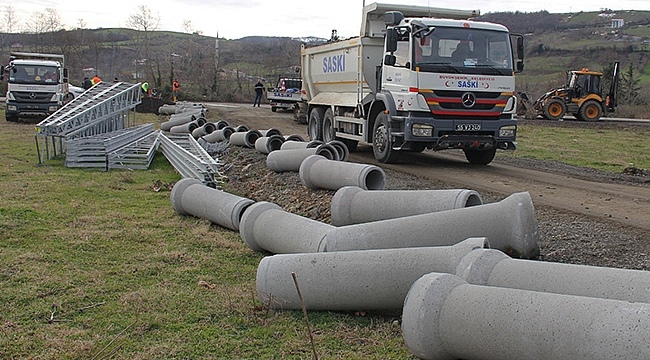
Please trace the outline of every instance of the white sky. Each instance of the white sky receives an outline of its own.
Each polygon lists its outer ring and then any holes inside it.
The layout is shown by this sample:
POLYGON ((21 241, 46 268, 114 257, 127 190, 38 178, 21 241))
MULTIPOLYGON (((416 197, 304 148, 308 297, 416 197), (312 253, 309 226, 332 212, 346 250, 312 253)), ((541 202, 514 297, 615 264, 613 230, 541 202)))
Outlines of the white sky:
MULTIPOLYGON (((183 31, 183 20, 190 20, 194 29, 205 35, 233 39, 249 36, 280 36, 299 37, 314 36, 328 39, 332 29, 337 29, 339 37, 345 38, 358 35, 363 0, 165 0, 156 0, 147 2, 128 0, 92 1, 82 0, 20 0, 0 5, 0 24, 5 18, 6 6, 11 4, 22 28, 34 12, 50 7, 56 9, 67 29, 78 27, 79 19, 83 18, 87 28, 100 28, 125 27, 130 15, 138 13, 138 5, 147 5, 154 15, 159 15, 161 20, 158 30, 183 31)), ((452 0, 366 0, 366 5, 375 2, 397 4, 424 5, 442 8, 457 8, 467 10, 480 10, 482 14, 490 12, 507 11, 533 12, 543 10, 553 13, 562 13, 584 11, 597 11, 603 8, 615 10, 650 10, 650 0, 578 0, 574 1, 560 0, 466 0, 461 2, 452 0)))

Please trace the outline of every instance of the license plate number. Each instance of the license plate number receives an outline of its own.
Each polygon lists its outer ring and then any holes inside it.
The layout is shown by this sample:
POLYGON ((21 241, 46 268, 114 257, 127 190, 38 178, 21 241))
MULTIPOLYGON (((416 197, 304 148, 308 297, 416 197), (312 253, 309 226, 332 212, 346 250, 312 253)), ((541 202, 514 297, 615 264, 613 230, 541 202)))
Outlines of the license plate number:
POLYGON ((476 131, 481 129, 481 125, 479 124, 456 124, 455 126, 455 130, 458 131, 476 131))

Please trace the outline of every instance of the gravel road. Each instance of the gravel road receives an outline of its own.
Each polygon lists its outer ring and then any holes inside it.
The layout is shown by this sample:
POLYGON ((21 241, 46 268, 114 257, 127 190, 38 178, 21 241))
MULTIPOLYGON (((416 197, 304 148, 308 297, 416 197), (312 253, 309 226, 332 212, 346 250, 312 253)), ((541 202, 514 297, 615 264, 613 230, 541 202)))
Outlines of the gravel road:
MULTIPOLYGON (((388 189, 432 189, 465 188, 478 191, 486 203, 498 201, 515 192, 528 191, 533 198, 541 239, 541 260, 567 263, 635 269, 650 270, 650 176, 646 173, 632 175, 608 173, 554 162, 530 160, 499 156, 488 166, 474 166, 467 163, 462 155, 454 152, 437 152, 425 151, 397 164, 382 164, 375 162, 370 148, 361 146, 358 151, 352 154, 349 161, 378 164, 387 174, 388 189)), ((265 166, 265 155, 248 148, 232 147, 218 158, 227 165, 224 173, 229 179, 226 189, 255 200, 275 202, 289 211, 325 222, 330 222, 330 200, 335 191, 323 190, 309 190, 300 182, 298 173, 274 173, 265 166)), ((294 122, 292 113, 280 111, 273 113, 268 106, 254 109, 246 104, 208 104, 210 119, 226 120, 232 125, 246 125, 252 129, 262 130, 273 128, 281 130, 284 135, 297 134, 307 139, 306 126, 294 122)), ((604 124, 599 126, 631 126, 628 124, 604 124)))

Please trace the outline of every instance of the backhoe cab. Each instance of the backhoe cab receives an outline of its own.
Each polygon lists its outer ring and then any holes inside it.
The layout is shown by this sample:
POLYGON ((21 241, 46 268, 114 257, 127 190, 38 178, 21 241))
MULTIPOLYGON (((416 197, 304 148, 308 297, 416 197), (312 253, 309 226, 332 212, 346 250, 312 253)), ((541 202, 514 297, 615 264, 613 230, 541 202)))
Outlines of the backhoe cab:
POLYGON ((586 121, 598 121, 604 113, 615 111, 617 104, 617 98, 616 98, 619 67, 619 62, 615 62, 609 92, 603 95, 601 79, 604 73, 592 71, 585 68, 578 71, 567 71, 567 85, 562 88, 550 90, 534 102, 533 106, 538 115, 550 120, 557 120, 561 119, 568 113, 572 114, 576 119, 586 121))

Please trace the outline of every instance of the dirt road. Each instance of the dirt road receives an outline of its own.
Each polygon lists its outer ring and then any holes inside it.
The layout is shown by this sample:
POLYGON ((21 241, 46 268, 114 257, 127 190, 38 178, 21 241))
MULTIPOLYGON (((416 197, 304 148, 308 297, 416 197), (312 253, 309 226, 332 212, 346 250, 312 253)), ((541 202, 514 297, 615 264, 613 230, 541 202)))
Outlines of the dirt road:
MULTIPOLYGON (((650 267, 647 255, 650 251, 650 184, 622 180, 618 177, 595 172, 591 169, 572 167, 568 170, 560 164, 551 164, 547 162, 525 161, 499 156, 488 166, 479 166, 468 164, 461 152, 426 152, 411 155, 397 164, 381 164, 375 161, 370 147, 360 146, 357 152, 351 154, 350 161, 380 165, 384 169, 391 172, 388 183, 401 174, 420 179, 423 188, 427 188, 427 183, 443 183, 449 186, 476 190, 483 194, 489 193, 502 198, 516 192, 527 191, 531 194, 534 204, 540 215, 540 227, 546 236, 544 247, 548 259, 558 255, 560 261, 640 268, 650 267), (576 252, 586 247, 592 249, 591 254, 585 258, 576 258, 576 252), (585 238, 596 241, 587 245, 585 238), (588 259, 603 255, 603 259, 588 259)), ((210 104, 217 114, 236 125, 243 124, 256 129, 279 128, 285 135, 298 134, 307 139, 306 126, 294 122, 292 113, 280 111, 273 113, 268 106, 253 109, 251 104, 210 104)))

